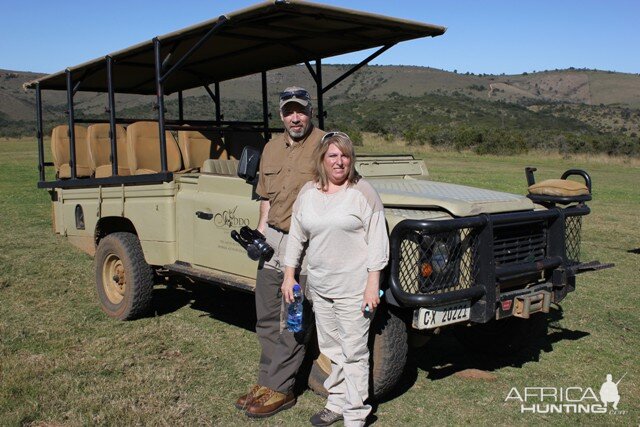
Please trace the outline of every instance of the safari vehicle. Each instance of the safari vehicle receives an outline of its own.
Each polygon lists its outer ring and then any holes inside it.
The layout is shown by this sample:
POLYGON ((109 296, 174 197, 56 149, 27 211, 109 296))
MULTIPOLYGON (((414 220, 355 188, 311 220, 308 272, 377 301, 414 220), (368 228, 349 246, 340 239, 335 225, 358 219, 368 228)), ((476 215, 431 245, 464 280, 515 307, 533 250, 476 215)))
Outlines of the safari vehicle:
MULTIPOLYGON (((258 225, 258 206, 255 193, 256 162, 247 146, 259 152, 274 132, 283 131, 270 125, 267 71, 296 64, 305 64, 316 84, 315 108, 320 129, 325 119, 324 94, 380 54, 400 41, 443 35, 443 27, 299 1, 278 0, 264 3, 207 21, 28 83, 36 93, 39 158, 39 188, 48 189, 53 204, 53 230, 95 258, 96 287, 101 308, 112 318, 125 320, 142 316, 150 311, 154 284, 164 277, 187 277, 203 283, 254 292, 256 264, 231 237, 231 231, 258 225), (261 76, 262 121, 224 121, 221 109, 220 82, 254 74, 261 76), (53 128, 51 143, 53 162, 45 162, 42 91, 67 91, 68 123, 53 128), (149 121, 117 115, 115 95, 155 95, 157 120, 149 121), (371 48, 378 50, 327 85, 322 74, 322 58, 371 48), (79 119, 74 115, 74 97, 78 91, 104 93, 107 113, 100 119, 79 119), (203 86, 212 99, 211 120, 191 120, 185 113, 183 91, 203 86), (165 117, 165 96, 178 93, 178 117, 165 117)), ((379 396, 393 388, 405 365, 409 335, 428 335, 450 326, 473 338, 475 331, 498 330, 501 342, 508 342, 517 329, 507 326, 548 310, 575 289, 577 273, 604 267, 598 263, 580 263, 581 218, 589 213, 591 181, 584 171, 568 171, 561 179, 536 184, 532 169, 527 171, 532 193, 526 196, 431 181, 425 163, 409 155, 359 156, 356 169, 377 189, 384 203, 391 244, 391 260, 383 281, 384 302, 376 312, 371 333, 373 394, 379 396), (565 178, 576 174, 585 180, 585 184, 565 178)), ((331 366, 322 354, 315 360, 309 383, 319 393, 331 366)))

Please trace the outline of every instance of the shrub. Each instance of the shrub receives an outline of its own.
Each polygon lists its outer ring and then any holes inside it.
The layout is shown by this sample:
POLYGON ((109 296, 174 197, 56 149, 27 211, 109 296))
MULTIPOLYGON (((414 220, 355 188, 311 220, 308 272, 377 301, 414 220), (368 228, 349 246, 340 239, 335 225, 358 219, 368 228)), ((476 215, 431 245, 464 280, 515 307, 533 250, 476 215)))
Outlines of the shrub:
POLYGON ((484 134, 482 141, 476 146, 474 151, 478 154, 513 155, 527 152, 527 148, 524 136, 521 132, 515 131, 510 131, 502 129, 488 129, 484 134))

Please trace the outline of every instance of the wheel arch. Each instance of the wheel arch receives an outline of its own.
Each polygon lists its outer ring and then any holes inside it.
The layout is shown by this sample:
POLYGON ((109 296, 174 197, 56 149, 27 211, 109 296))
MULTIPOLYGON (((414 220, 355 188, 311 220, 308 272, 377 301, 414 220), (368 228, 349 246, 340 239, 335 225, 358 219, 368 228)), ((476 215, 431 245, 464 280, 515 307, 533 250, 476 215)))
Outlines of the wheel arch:
POLYGON ((132 222, 128 218, 112 216, 110 217, 105 217, 101 218, 96 225, 94 236, 94 243, 97 248, 102 239, 108 235, 117 232, 128 232, 138 236, 137 230, 132 222))

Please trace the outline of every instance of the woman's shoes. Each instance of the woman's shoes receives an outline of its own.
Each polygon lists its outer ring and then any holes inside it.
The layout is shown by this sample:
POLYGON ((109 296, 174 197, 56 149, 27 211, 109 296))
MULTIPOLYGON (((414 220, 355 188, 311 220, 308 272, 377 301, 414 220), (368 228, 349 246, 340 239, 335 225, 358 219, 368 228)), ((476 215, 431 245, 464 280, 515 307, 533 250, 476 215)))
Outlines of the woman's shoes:
POLYGON ((314 415, 310 418, 310 421, 313 426, 328 426, 338 421, 343 420, 343 415, 332 411, 326 408, 324 408, 319 412, 314 415))

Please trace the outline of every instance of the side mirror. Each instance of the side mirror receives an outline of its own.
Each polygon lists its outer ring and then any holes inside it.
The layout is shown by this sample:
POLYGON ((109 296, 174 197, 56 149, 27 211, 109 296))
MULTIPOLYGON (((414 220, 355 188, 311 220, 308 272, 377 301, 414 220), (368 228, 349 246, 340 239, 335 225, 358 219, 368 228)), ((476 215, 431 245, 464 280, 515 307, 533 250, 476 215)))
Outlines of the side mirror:
POLYGON ((254 183, 257 177, 257 173, 259 168, 260 156, 260 151, 254 147, 246 146, 243 150, 239 161, 238 170, 238 176, 246 181, 247 183, 252 184, 254 183))

